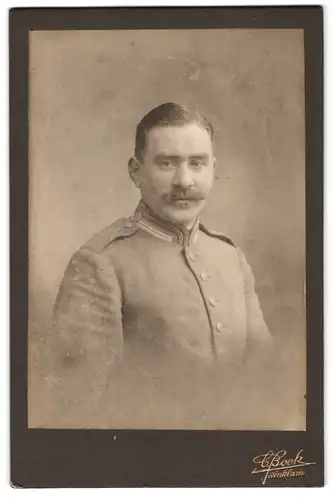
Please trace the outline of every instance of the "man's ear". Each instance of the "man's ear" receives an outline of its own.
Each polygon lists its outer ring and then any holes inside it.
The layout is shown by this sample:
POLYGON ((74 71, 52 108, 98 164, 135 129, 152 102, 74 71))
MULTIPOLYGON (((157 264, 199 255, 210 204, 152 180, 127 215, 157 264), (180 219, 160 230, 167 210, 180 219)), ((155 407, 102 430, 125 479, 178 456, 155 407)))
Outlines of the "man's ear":
POLYGON ((213 157, 213 165, 214 175, 214 179, 215 181, 217 177, 216 164, 216 159, 217 158, 213 157))
POLYGON ((215 182, 219 177, 217 169, 217 164, 215 156, 213 159, 213 182, 215 182))
POLYGON ((128 162, 128 170, 130 177, 134 183, 137 188, 140 188, 141 186, 140 174, 141 166, 140 162, 135 157, 131 157, 128 162))

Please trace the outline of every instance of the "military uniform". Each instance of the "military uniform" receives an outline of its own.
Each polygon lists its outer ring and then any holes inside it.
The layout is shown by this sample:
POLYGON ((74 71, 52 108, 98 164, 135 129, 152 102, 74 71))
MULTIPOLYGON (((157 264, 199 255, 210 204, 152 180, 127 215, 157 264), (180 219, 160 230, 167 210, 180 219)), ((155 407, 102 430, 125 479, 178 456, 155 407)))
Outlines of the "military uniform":
POLYGON ((74 254, 65 273, 55 305, 54 316, 56 331, 52 365, 54 385, 52 389, 64 426, 164 428, 232 428, 237 419, 234 414, 239 404, 235 399, 235 387, 246 380, 239 375, 247 363, 257 366, 257 362, 264 359, 272 339, 264 320, 255 290, 253 274, 241 251, 226 236, 208 230, 198 219, 191 230, 159 220, 141 200, 133 217, 120 219, 95 236, 74 254))

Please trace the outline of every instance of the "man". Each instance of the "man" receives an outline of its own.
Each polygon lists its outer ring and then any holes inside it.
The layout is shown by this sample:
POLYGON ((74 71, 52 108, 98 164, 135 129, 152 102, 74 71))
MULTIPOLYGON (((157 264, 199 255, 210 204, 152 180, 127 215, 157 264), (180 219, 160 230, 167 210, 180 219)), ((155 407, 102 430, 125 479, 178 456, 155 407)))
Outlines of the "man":
MULTIPOLYGON (((56 331, 52 367, 53 394, 60 425, 81 427, 192 428, 235 428, 253 424, 253 415, 243 420, 240 400, 256 382, 248 384, 247 378, 258 373, 258 360, 264 362, 272 339, 264 320, 255 290, 253 275, 242 253, 229 238, 210 230, 200 222, 199 216, 214 182, 215 168, 212 125, 199 114, 175 103, 165 103, 150 111, 137 126, 134 157, 128 163, 130 177, 141 193, 141 200, 132 217, 119 219, 95 236, 75 253, 68 266, 56 301, 54 315, 56 331)), ((264 425, 260 414, 256 425, 264 425)))

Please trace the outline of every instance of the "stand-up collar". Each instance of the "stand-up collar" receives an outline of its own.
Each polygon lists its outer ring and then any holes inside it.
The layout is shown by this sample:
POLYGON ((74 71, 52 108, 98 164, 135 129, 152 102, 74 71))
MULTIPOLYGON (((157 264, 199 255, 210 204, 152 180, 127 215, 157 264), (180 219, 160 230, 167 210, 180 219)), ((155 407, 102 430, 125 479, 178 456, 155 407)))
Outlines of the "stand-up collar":
POLYGON ((199 218, 197 218, 192 228, 188 229, 181 224, 168 222, 157 217, 145 203, 141 199, 135 211, 135 218, 139 226, 143 229, 159 238, 184 246, 191 246, 195 241, 199 226, 199 218))

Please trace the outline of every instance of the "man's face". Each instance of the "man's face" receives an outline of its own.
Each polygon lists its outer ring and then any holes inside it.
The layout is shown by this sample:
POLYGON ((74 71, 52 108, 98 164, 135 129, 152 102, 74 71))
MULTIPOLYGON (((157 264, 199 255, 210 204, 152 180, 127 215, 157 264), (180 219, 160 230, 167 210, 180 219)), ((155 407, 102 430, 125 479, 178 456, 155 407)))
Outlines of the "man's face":
POLYGON ((146 139, 146 145, 142 160, 138 165, 136 177, 140 186, 143 199, 153 212, 162 219, 190 227, 205 204, 207 196, 212 186, 214 178, 214 160, 210 135, 204 128, 196 123, 179 126, 171 126, 155 127, 148 132, 146 139))

